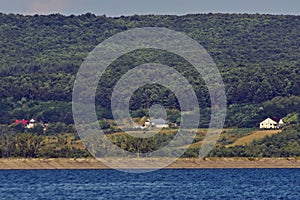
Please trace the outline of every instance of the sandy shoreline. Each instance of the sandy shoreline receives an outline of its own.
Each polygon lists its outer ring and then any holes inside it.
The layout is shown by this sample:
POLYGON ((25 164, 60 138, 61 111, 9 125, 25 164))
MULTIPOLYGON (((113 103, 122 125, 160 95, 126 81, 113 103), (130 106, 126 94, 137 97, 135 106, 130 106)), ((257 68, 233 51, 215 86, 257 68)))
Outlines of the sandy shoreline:
MULTIPOLYGON (((188 168, 192 169, 211 168, 300 168, 300 158, 210 158, 204 159, 189 158, 187 159, 179 159, 171 164, 164 168, 175 169, 188 168)), ((0 170, 27 169, 110 169, 106 165, 94 159, 82 159, 60 158, 50 158, 48 159, 0 159, 0 170)), ((143 163, 150 163, 146 164, 147 168, 155 168, 155 166, 151 165, 152 161, 151 160, 143 159, 143 163)), ((136 166, 137 169, 144 168, 137 165, 136 166)))

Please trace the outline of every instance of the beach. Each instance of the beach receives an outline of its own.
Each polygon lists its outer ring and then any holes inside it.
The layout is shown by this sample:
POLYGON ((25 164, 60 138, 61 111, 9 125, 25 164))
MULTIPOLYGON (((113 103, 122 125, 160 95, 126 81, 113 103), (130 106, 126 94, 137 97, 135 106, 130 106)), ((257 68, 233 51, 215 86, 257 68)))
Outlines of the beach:
MULTIPOLYGON (((207 158, 203 159, 197 158, 180 158, 175 161, 165 168, 172 169, 198 169, 215 168, 300 168, 300 158, 207 158)), ((92 158, 82 158, 78 159, 70 158, 47 158, 32 159, 12 158, 10 159, 0 159, 0 170, 31 169, 109 169, 111 168, 97 160, 92 158)), ((138 163, 142 161, 145 163, 149 163, 149 165, 146 164, 147 168, 157 168, 152 163, 153 159, 146 159, 143 158, 134 160, 138 163)), ((139 165, 133 165, 137 167, 129 167, 138 169, 146 167, 139 167, 139 165)), ((129 166, 133 166, 131 162, 129 166)), ((115 163, 119 161, 114 160, 115 163)))

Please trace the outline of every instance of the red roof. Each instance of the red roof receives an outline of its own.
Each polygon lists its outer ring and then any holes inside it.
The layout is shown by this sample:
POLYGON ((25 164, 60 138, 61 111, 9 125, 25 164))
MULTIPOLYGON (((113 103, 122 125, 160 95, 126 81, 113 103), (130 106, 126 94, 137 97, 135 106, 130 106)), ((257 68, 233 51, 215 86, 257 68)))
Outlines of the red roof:
POLYGON ((21 123, 24 125, 27 125, 29 121, 27 120, 15 120, 15 125, 17 125, 21 123))

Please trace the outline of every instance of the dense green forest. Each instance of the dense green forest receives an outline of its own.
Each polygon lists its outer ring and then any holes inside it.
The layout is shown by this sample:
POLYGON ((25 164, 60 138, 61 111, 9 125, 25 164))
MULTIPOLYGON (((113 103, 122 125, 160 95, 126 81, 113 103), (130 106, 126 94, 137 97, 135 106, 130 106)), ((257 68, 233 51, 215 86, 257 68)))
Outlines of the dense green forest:
MULTIPOLYGON (((73 123, 71 110, 72 88, 76 73, 81 63, 91 50, 99 43, 118 32, 138 27, 164 27, 185 33, 200 43, 212 57, 220 70, 225 84, 228 104, 228 112, 225 126, 255 127, 262 118, 269 116, 283 117, 292 112, 300 112, 300 75, 300 48, 300 16, 245 14, 197 14, 181 16, 164 15, 124 16, 114 18, 87 13, 79 16, 64 16, 59 14, 26 16, 10 14, 0 14, 0 123, 8 124, 17 119, 35 118, 44 122, 60 122, 68 124, 73 123)), ((110 101, 112 89, 116 82, 122 75, 135 66, 149 62, 157 62, 174 67, 188 79, 196 92, 201 109, 201 127, 208 126, 210 110, 210 101, 206 86, 200 75, 194 72, 190 65, 178 56, 154 50, 140 50, 124 55, 111 65, 100 81, 96 97, 98 118, 112 118, 110 110, 110 101)), ((148 85, 136 92, 132 97, 131 104, 134 115, 139 116, 146 114, 147 105, 154 103, 161 103, 170 109, 179 109, 178 103, 172 92, 165 88, 155 85, 148 85)))

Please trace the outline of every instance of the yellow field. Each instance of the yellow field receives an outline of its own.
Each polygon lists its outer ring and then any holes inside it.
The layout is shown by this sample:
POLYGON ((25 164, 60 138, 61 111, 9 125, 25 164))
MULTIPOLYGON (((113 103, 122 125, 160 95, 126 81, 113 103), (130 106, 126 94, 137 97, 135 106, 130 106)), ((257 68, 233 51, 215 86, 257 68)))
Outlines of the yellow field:
MULTIPOLYGON (((250 131, 247 136, 242 136, 230 134, 227 133, 234 129, 224 129, 222 135, 221 133, 221 137, 223 136, 230 140, 234 139, 235 141, 231 144, 225 146, 227 147, 238 146, 242 145, 243 146, 249 144, 254 140, 262 139, 263 138, 271 135, 280 133, 283 130, 253 130, 253 132, 250 131)), ((67 135, 66 139, 65 139, 69 147, 84 148, 82 142, 80 141, 74 141, 74 136, 70 135, 67 135)), ((146 131, 144 134, 142 131, 130 131, 131 134, 136 134, 137 137, 141 137, 142 138, 152 136, 158 133, 154 130, 150 131, 146 131)), ((188 146, 191 148, 201 148, 203 141, 201 140, 189 145, 183 146, 178 148, 187 148, 188 146)), ((207 129, 195 129, 196 134, 196 138, 199 137, 203 136, 204 137, 206 135, 207 129)), ((159 131, 158 132, 166 134, 172 134, 176 133, 177 129, 163 129, 159 131)), ((118 133, 109 134, 108 137, 120 135, 127 135, 126 133, 122 132, 116 132, 118 133)), ((49 138, 47 143, 56 143, 57 145, 57 138, 53 139, 55 140, 49 138)), ((219 141, 218 144, 220 145, 219 141)))
POLYGON ((283 130, 257 130, 259 131, 255 131, 251 134, 237 139, 235 142, 231 144, 226 146, 226 147, 239 146, 244 146, 251 143, 254 139, 255 140, 261 139, 267 136, 271 136, 271 135, 280 133, 283 130))

